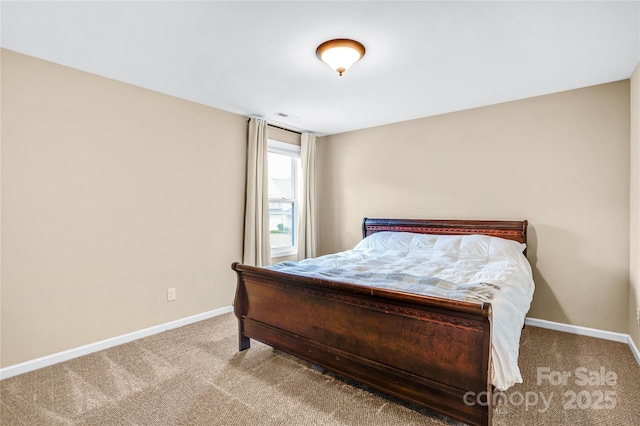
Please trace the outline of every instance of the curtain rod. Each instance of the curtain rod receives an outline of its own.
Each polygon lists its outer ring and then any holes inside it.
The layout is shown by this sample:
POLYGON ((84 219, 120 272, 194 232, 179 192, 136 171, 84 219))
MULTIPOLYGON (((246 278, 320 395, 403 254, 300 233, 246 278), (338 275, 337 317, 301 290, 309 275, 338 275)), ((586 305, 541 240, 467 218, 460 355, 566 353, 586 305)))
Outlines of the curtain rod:
POLYGON ((272 127, 286 131, 287 131, 301 135, 302 133, 303 132, 296 131, 282 127, 271 124, 266 124, 271 127, 272 127))
MULTIPOLYGON (((282 130, 294 133, 301 135, 302 133, 302 132, 289 129, 272 124, 267 123, 268 126, 276 128, 282 130)), ((248 122, 252 119, 250 117, 247 122, 248 122)))

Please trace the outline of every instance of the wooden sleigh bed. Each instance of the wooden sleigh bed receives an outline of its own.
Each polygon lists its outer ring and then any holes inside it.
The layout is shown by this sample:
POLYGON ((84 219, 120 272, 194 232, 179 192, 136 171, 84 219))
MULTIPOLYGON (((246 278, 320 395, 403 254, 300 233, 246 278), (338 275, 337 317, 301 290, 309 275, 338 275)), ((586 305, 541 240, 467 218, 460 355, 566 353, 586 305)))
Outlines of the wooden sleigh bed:
MULTIPOLYGON (((254 339, 390 395, 473 425, 490 425, 492 420, 491 348, 492 312, 490 303, 472 303, 411 294, 283 273, 267 269, 234 263, 231 268, 237 272, 238 280, 234 310, 239 322, 239 350, 250 348, 250 339, 254 339), (482 404, 477 402, 476 395, 487 395, 482 404), (474 396, 465 400, 465 394, 474 396)), ((388 231, 451 235, 479 234, 504 238, 526 243, 527 221, 499 221, 366 219, 362 223, 363 238, 380 231, 388 231)))

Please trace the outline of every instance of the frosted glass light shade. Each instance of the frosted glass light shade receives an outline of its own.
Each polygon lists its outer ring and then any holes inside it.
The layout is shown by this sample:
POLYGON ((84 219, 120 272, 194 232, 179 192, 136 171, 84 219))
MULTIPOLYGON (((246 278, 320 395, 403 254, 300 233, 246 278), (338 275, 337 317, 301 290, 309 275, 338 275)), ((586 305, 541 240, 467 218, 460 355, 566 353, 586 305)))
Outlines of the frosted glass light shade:
POLYGON ((335 70, 342 76, 342 73, 363 57, 365 53, 365 49, 363 45, 356 41, 348 39, 334 39, 323 43, 317 48, 316 53, 319 59, 328 64, 331 68, 335 70))

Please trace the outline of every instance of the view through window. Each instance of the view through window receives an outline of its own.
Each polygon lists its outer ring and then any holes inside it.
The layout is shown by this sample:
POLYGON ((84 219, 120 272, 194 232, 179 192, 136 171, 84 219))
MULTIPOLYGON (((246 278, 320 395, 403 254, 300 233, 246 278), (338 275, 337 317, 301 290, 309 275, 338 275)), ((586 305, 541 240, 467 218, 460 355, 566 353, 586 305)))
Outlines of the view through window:
POLYGON ((298 192, 298 180, 300 165, 300 147, 292 144, 269 140, 268 145, 269 204, 269 227, 272 257, 291 255, 297 253, 297 217, 299 208, 297 204, 298 192))

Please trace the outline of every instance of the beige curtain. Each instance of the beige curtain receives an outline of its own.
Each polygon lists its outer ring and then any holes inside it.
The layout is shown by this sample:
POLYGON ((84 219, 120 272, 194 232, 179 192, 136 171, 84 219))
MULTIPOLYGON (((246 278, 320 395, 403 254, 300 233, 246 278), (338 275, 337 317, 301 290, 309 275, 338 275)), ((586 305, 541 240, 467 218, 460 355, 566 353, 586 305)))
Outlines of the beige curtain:
POLYGON ((244 238, 243 263, 256 266, 265 266, 271 264, 271 251, 269 235, 268 171, 267 160, 267 121, 252 117, 249 122, 247 152, 245 221, 244 238))
POLYGON ((316 175, 316 136, 308 133, 302 133, 301 138, 301 157, 302 179, 300 199, 299 237, 298 240, 298 259, 310 258, 316 256, 317 246, 317 218, 316 175))

